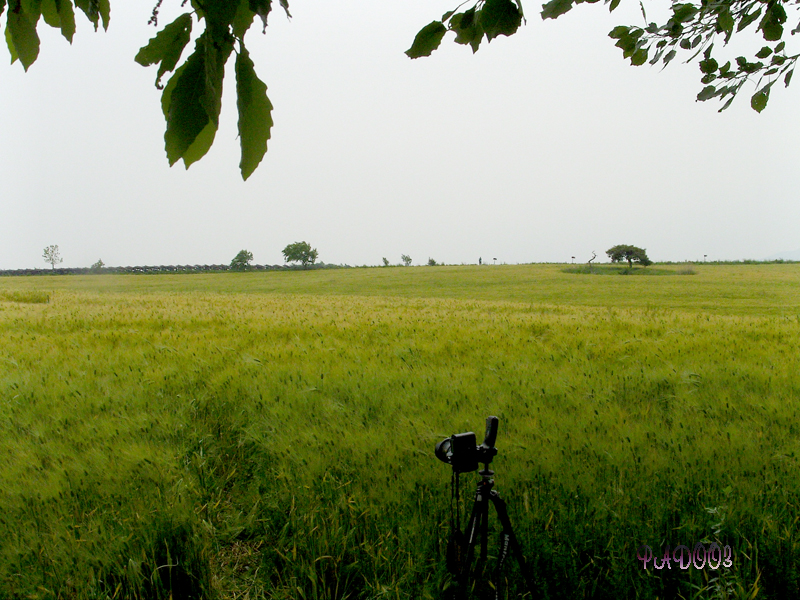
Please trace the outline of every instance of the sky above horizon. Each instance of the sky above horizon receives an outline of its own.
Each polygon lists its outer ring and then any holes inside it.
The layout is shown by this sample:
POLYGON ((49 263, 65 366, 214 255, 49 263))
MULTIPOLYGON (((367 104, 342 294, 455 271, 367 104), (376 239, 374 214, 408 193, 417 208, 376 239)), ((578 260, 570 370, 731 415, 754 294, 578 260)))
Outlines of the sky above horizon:
MULTIPOLYGON (((147 26, 151 4, 113 2, 109 31, 95 34, 81 13, 72 47, 54 30, 40 23, 41 55, 26 74, 19 63, 0 66, 0 178, 0 269, 45 268, 43 248, 58 244, 66 267, 86 267, 101 259, 107 266, 229 263, 241 248, 252 252, 256 264, 281 264, 285 245, 303 239, 318 249, 321 262, 352 265, 398 263, 403 253, 422 265, 430 258, 450 264, 486 262, 583 262, 622 242, 645 248, 654 261, 800 258, 800 212, 795 171, 800 160, 797 86, 775 85, 767 110, 759 115, 749 108, 750 85, 723 114, 717 101, 695 102, 700 86, 697 63, 631 67, 606 34, 616 24, 642 24, 638 4, 629 1, 609 16, 605 5, 583 5, 554 21, 541 21, 537 5, 525 4, 529 19, 516 35, 485 42, 476 54, 447 37, 432 57, 410 60, 404 54, 419 29, 459 3, 450 1, 294 0, 291 21, 277 7, 264 36, 255 24, 246 37, 257 74, 267 85, 275 124, 264 161, 246 183, 240 179, 232 60, 229 66, 219 131, 210 153, 189 169, 168 166, 163 147, 164 122, 154 81, 157 69, 140 67, 132 58, 157 30, 147 26)), ((181 12, 180 2, 164 1, 161 27, 181 12)))

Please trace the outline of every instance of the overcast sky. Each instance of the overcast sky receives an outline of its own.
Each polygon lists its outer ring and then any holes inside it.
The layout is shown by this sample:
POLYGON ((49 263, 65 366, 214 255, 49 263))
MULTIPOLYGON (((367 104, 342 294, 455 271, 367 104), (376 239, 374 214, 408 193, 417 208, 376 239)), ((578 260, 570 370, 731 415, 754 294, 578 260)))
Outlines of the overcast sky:
MULTIPOLYGON (((402 253, 421 265, 430 257, 445 263, 506 262, 582 262, 618 243, 644 246, 652 260, 757 259, 800 250, 798 86, 776 85, 768 108, 760 115, 749 109, 750 88, 723 114, 716 101, 694 102, 700 87, 698 65, 674 62, 669 68, 631 67, 606 35, 615 24, 641 24, 637 2, 610 15, 603 5, 583 5, 555 21, 541 22, 538 3, 527 2, 528 22, 517 35, 485 43, 477 54, 452 42, 452 33, 431 57, 411 61, 404 54, 419 29, 458 3, 450 0, 293 0, 291 22, 277 8, 264 36, 255 24, 246 39, 258 73, 268 86, 275 123, 266 159, 246 183, 240 179, 233 76, 227 78, 220 129, 210 154, 186 171, 181 163, 169 169, 163 149, 164 124, 154 69, 138 66, 132 58, 156 31, 147 25, 152 5, 116 0, 108 32, 95 34, 81 14, 73 46, 41 23, 42 51, 27 74, 18 63, 0 65, 0 269, 44 267, 43 247, 58 243, 66 267, 89 266, 100 258, 108 266, 229 263, 240 249, 250 249, 257 264, 283 263, 281 251, 288 243, 305 240, 318 249, 321 261, 357 265, 399 261, 402 253)), ((179 1, 165 0, 161 26, 180 12, 179 1)))

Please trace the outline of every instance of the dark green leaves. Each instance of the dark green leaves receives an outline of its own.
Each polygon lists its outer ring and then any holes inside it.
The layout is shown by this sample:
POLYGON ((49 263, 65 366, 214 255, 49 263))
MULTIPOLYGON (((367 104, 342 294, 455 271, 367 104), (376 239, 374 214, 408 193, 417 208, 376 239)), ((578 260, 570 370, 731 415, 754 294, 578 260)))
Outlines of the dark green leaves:
POLYGON ((716 24, 719 29, 726 34, 725 40, 728 41, 732 35, 735 22, 733 16, 728 8, 726 6, 718 15, 716 24))
POLYGON ((709 99, 715 95, 716 89, 714 85, 708 85, 701 90, 698 94, 697 99, 699 101, 704 101, 709 99))
POLYGON ((554 19, 567 12, 571 9, 574 3, 574 0, 551 0, 542 6, 541 15, 542 19, 554 19))
POLYGON ((763 38, 768 41, 775 41, 780 40, 783 34, 783 24, 787 18, 785 10, 782 4, 774 0, 769 3, 762 19, 759 25, 759 29, 763 34, 763 38))
POLYGON ((766 58, 772 53, 772 49, 770 47, 766 46, 760 50, 756 53, 756 57, 762 59, 766 58))
POLYGON ((147 45, 140 49, 135 58, 136 62, 144 66, 160 63, 155 84, 157 88, 161 89, 160 79, 167 72, 174 70, 186 45, 189 41, 192 27, 192 19, 190 13, 184 13, 158 33, 147 45))
MULTIPOLYGON (((169 164, 182 160, 187 168, 206 154, 212 145, 219 125, 225 65, 237 42, 239 50, 235 63, 235 70, 241 151, 240 167, 243 179, 247 179, 264 158, 273 123, 271 116, 272 106, 266 94, 266 85, 256 76, 253 64, 242 38, 258 15, 264 22, 270 11, 271 0, 208 0, 202 3, 192 0, 195 10, 194 17, 205 21, 205 30, 196 41, 194 52, 176 69, 183 51, 191 36, 193 17, 191 13, 183 14, 157 34, 136 56, 136 61, 145 66, 159 64, 156 86, 166 72, 174 70, 162 93, 162 108, 166 121, 165 148, 169 164)), ((279 0, 288 15, 288 1, 279 0)))
POLYGON ((707 74, 712 74, 718 70, 718 62, 712 58, 708 58, 700 61, 699 66, 702 73, 707 74))
POLYGON ((471 46, 475 53, 485 35, 488 42, 501 35, 509 36, 514 34, 522 23, 523 17, 521 5, 518 0, 478 0, 475 5, 461 13, 450 11, 444 14, 441 21, 434 21, 422 29, 416 36, 411 48, 405 53, 412 58, 429 55, 438 48, 445 33, 449 30, 455 32, 457 43, 471 46))
POLYGON ((173 75, 164 91, 162 105, 167 123, 167 129, 165 133, 165 146, 169 164, 172 165, 181 158, 187 168, 206 153, 212 144, 217 127, 221 103, 223 70, 224 64, 233 48, 232 44, 220 45, 207 31, 198 38, 194 53, 187 60, 173 75))
POLYGON ((769 98, 769 93, 770 89, 768 86, 767 88, 760 90, 754 94, 751 98, 751 106, 755 111, 760 113, 766 106, 769 98))
POLYGON ((46 23, 52 27, 60 29, 64 37, 71 43, 75 32, 75 24, 73 6, 69 0, 42 0, 41 5, 42 15, 46 23))
POLYGON ((439 21, 433 21, 418 32, 410 48, 404 53, 412 59, 425 56, 429 56, 433 51, 439 47, 443 37, 447 30, 443 23, 439 21))
MULTIPOLYGON (((252 60, 244 46, 243 37, 258 15, 265 25, 273 0, 188 0, 194 10, 183 14, 161 30, 136 54, 135 61, 144 66, 157 65, 156 87, 160 88, 165 73, 174 72, 163 90, 161 102, 166 122, 165 147, 169 165, 182 160, 187 168, 206 154, 213 143, 219 123, 225 65, 237 42, 240 50, 235 65, 241 153, 240 168, 244 179, 248 178, 263 159, 272 127, 272 106, 266 94, 266 85, 256 76, 252 60), (181 58, 190 39, 195 18, 205 22, 205 31, 197 38, 194 52, 180 65, 181 58)), ((96 30, 101 26, 107 30, 110 20, 110 0, 0 0, 0 16, 5 16, 5 37, 12 63, 19 60, 26 71, 38 57, 40 44, 37 28, 40 21, 60 31, 70 43, 75 33, 75 7, 83 12, 96 30)), ((512 27, 506 15, 499 10, 494 27, 498 36, 512 27)), ((288 0, 277 0, 290 18, 288 0)), ((478 0, 495 4, 512 0, 478 0)), ((158 12, 159 2, 154 11, 154 23, 158 12)), ((442 35, 447 28, 439 22, 442 35)))
POLYGON ((484 33, 479 21, 475 17, 476 8, 474 7, 462 13, 452 16, 449 25, 450 29, 456 33, 456 42, 463 45, 470 45, 475 53, 478 49, 484 33))
POLYGON ((83 11, 97 31, 101 18, 103 25, 103 29, 107 31, 110 20, 110 7, 109 0, 74 0, 75 6, 83 11))
POLYGON ((510 36, 514 34, 522 23, 522 13, 519 7, 515 3, 510 0, 486 0, 485 4, 478 15, 480 24, 486 36, 488 42, 500 35, 510 36))
POLYGON ((11 0, 7 17, 7 25, 6 38, 9 50, 12 57, 12 63, 18 58, 26 71, 37 58, 39 51, 39 38, 35 26, 35 20, 30 18, 35 15, 30 15, 24 11, 19 0, 11 0))
POLYGON ((641 39, 645 32, 643 29, 636 27, 617 26, 608 35, 613 39, 618 39, 616 46, 623 50, 623 58, 631 58, 631 65, 638 66, 644 64, 647 60, 648 54, 648 50, 641 39))
POLYGON ((238 127, 241 147, 241 155, 240 168, 243 179, 247 179, 259 164, 267 150, 267 141, 270 137, 270 131, 273 124, 271 116, 272 106, 266 94, 267 86, 256 76, 253 64, 246 49, 243 48, 237 56, 235 68, 236 72, 237 104, 239 115, 238 127))
MULTIPOLYGON (((268 20, 268 16, 271 10, 271 0, 248 0, 248 7, 250 11, 256 15, 258 15, 262 22, 263 26, 264 33, 266 30, 268 20)), ((243 8, 240 6, 239 11, 243 8)))
MULTIPOLYGON (((0 16, 8 7, 5 36, 12 63, 19 59, 26 71, 39 56, 39 37, 36 29, 41 17, 48 26, 60 29, 62 35, 71 43, 76 30, 73 0, 0 0, 0 16)), ((97 29, 101 19, 106 30, 110 19, 110 9, 109 0, 74 0, 74 5, 82 10, 97 29)))

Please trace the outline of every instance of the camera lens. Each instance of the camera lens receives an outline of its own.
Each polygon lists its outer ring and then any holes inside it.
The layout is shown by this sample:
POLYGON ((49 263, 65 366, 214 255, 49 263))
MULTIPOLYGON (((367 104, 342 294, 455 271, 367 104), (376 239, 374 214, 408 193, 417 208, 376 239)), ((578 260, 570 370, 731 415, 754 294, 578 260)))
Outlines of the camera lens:
POLYGON ((438 459, 444 462, 449 464, 451 462, 452 452, 452 443, 451 438, 446 438, 436 444, 435 449, 435 454, 438 459))

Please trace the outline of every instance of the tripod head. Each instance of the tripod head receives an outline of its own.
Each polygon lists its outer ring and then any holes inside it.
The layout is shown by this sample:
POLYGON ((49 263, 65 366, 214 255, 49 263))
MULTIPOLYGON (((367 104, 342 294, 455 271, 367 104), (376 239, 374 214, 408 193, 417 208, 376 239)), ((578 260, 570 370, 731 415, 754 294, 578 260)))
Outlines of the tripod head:
POLYGON ((494 445, 496 440, 499 420, 494 415, 486 418, 486 429, 484 439, 481 445, 476 445, 476 435, 472 432, 456 434, 437 443, 435 447, 435 455, 440 460, 452 466, 454 473, 463 473, 477 471, 481 462, 485 465, 480 474, 485 477, 491 476, 493 472, 489 470, 489 465, 496 454, 497 450, 494 445))

